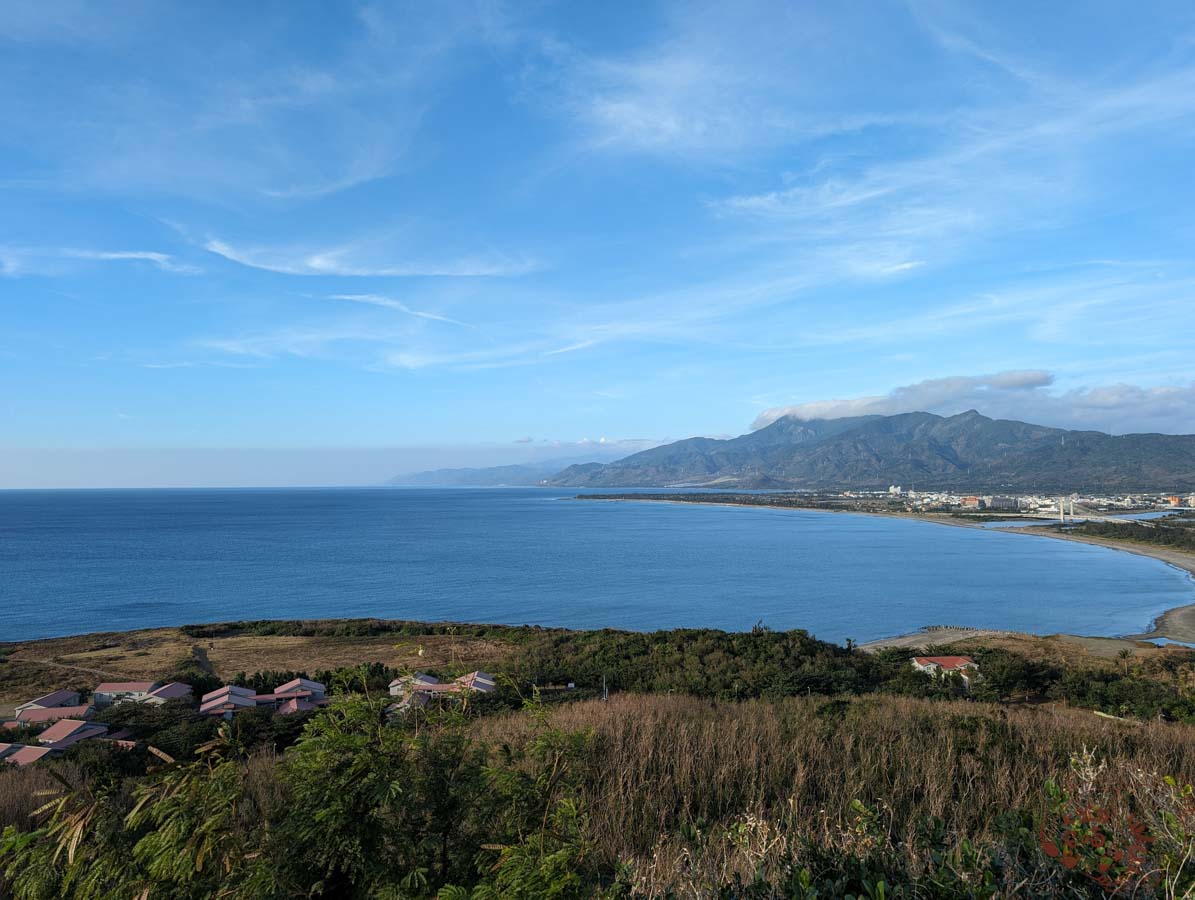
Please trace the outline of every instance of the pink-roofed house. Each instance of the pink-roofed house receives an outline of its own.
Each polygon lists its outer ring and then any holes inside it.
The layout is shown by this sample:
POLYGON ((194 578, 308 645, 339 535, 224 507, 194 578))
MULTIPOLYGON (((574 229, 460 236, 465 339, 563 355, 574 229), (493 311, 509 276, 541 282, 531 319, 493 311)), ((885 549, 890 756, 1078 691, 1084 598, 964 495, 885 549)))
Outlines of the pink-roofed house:
POLYGON ((417 690, 421 687, 439 684, 439 680, 434 676, 418 672, 411 676, 405 676, 394 679, 389 685, 389 693, 393 696, 403 696, 413 690, 417 690))
POLYGON ((287 715, 315 710, 324 704, 299 697, 293 697, 284 700, 277 706, 276 713, 280 715, 287 715))
POLYGON ((11 743, 6 743, 0 742, 0 760, 4 759, 8 756, 16 752, 24 746, 23 744, 11 743))
POLYGON ((19 766, 27 765, 39 761, 55 752, 49 747, 43 746, 15 745, 20 748, 2 758, 4 762, 19 766))
POLYGON ((129 701, 139 702, 145 699, 149 694, 160 686, 158 682, 138 681, 106 682, 97 685, 93 693, 93 702, 98 708, 122 702, 129 701))
POLYGON ((240 686, 232 685, 224 685, 201 696, 201 705, 206 703, 211 700, 227 694, 231 694, 247 698, 253 698, 256 694, 252 689, 240 686))
POLYGON ((308 695, 315 699, 322 699, 326 693, 326 688, 324 684, 308 679, 299 677, 278 686, 274 690, 274 695, 308 695))
POLYGON ((179 699, 190 699, 193 693, 191 685, 178 682, 170 682, 154 689, 145 696, 142 702, 152 705, 161 705, 170 700, 179 699))
POLYGON ((22 724, 49 723, 62 719, 90 719, 94 714, 94 708, 89 705, 80 705, 76 706, 63 706, 44 709, 36 708, 22 710, 17 716, 17 723, 22 724))
POLYGON ((491 674, 479 670, 467 674, 456 679, 456 682, 460 684, 467 689, 484 693, 491 693, 497 689, 496 678, 491 674))
POLYGON ((324 685, 304 679, 297 679, 280 686, 274 693, 256 694, 252 689, 231 685, 227 685, 202 696, 200 712, 205 714, 220 715, 230 720, 234 713, 248 709, 265 708, 283 714, 309 711, 325 705, 329 702, 324 696, 324 685))
POLYGON ((201 699, 200 712, 209 715, 218 715, 230 720, 234 713, 246 709, 255 709, 258 705, 257 695, 250 689, 232 685, 226 685, 218 689, 203 695, 201 699))
POLYGON ((45 709, 68 706, 76 706, 80 704, 80 693, 63 689, 54 691, 15 707, 15 712, 19 713, 27 709, 45 709))
POLYGON ((435 677, 421 673, 396 679, 389 684, 389 693, 401 699, 389 708, 390 713, 401 712, 413 707, 418 708, 425 707, 433 697, 442 697, 446 696, 454 698, 473 693, 490 693, 496 690, 496 680, 493 675, 480 671, 475 671, 446 683, 440 683, 435 677))
POLYGON ((42 732, 37 738, 38 742, 49 747, 54 750, 59 751, 81 741, 106 735, 107 731, 107 726, 101 723, 94 723, 81 720, 61 719, 42 732))

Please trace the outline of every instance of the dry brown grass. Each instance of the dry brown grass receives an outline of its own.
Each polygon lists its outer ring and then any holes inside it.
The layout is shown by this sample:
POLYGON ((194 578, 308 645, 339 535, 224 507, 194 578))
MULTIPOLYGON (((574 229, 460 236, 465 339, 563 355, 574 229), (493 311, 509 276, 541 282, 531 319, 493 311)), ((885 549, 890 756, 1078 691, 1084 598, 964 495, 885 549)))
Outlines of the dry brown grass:
MULTIPOLYGON (((0 763, 0 832, 9 824, 27 830, 34 823, 32 817, 33 812, 63 791, 63 784, 52 776, 49 769, 43 765, 19 767, 0 763)), ((54 768, 70 785, 82 784, 85 779, 80 769, 68 760, 55 761, 54 768)))
MULTIPOLYGON (((778 702, 717 703, 676 696, 617 695, 609 700, 572 704, 552 711, 551 725, 569 730, 590 729, 598 742, 584 796, 598 850, 610 861, 649 854, 662 833, 674 833, 683 823, 724 823, 746 816, 776 822, 818 839, 840 829, 852 799, 878 806, 892 829, 911 829, 922 816, 939 816, 951 833, 981 840, 995 836, 999 816, 1009 809, 1043 810, 1046 780, 1066 772, 1069 758, 1086 745, 1117 770, 1144 769, 1195 781, 1195 728, 1157 723, 1123 726, 1081 711, 1049 708, 1007 709, 984 704, 935 702, 882 696, 828 702, 825 698, 793 698, 778 702)), ((479 722, 479 735, 494 740, 516 740, 533 726, 527 717, 511 716, 479 722)))
POLYGON ((1110 669, 1118 667, 1119 652, 1126 649, 1134 659, 1147 662, 1187 653, 1186 649, 1160 647, 1151 643, 1120 638, 1086 637, 1064 634, 1044 636, 1016 633, 1008 633, 995 636, 958 641, 949 645, 963 652, 978 648, 998 648, 1012 651, 1033 660, 1068 668, 1110 669))

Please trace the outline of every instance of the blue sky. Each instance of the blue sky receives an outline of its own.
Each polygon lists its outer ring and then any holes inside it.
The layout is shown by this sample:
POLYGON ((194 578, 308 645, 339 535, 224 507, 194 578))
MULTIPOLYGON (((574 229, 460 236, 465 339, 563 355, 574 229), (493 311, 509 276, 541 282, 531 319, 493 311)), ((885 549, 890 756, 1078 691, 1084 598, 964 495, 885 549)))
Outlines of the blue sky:
POLYGON ((0 485, 367 482, 416 468, 618 453, 672 437, 740 433, 785 411, 814 415, 968 408, 1050 424, 1118 431, 1195 431, 1195 6, 1189 3, 612 4, 0 3, 0 485))

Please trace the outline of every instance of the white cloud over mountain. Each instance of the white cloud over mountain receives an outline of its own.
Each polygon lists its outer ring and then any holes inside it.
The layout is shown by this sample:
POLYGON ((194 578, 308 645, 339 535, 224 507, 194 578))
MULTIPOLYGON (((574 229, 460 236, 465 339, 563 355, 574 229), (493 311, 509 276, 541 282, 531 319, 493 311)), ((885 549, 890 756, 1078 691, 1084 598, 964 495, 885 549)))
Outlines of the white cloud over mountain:
POLYGON ((1175 433, 1195 433, 1195 382, 1174 385, 1144 386, 1122 383, 1078 387, 1062 391, 1054 390, 1055 376, 1046 370, 1011 370, 984 375, 940 377, 897 387, 884 394, 841 399, 817 400, 763 410, 753 422, 752 429, 761 428, 788 414, 801 418, 835 418, 873 414, 888 415, 916 411, 951 415, 973 408, 992 418, 1008 418, 1059 427, 1100 430, 1112 433, 1152 432, 1175 433))

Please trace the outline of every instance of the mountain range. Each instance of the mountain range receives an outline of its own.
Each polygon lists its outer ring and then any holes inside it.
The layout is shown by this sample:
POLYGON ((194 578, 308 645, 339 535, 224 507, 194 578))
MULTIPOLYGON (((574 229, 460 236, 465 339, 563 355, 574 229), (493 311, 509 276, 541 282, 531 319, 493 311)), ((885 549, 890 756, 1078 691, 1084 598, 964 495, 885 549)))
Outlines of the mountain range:
POLYGON ((986 417, 972 410, 948 418, 926 412, 807 420, 786 416, 763 428, 731 439, 696 437, 645 450, 613 462, 573 465, 543 480, 546 485, 577 487, 720 487, 796 489, 882 489, 893 483, 909 488, 1031 492, 1195 490, 1195 435, 1133 434, 1116 436, 1096 431, 1073 431, 986 417))

